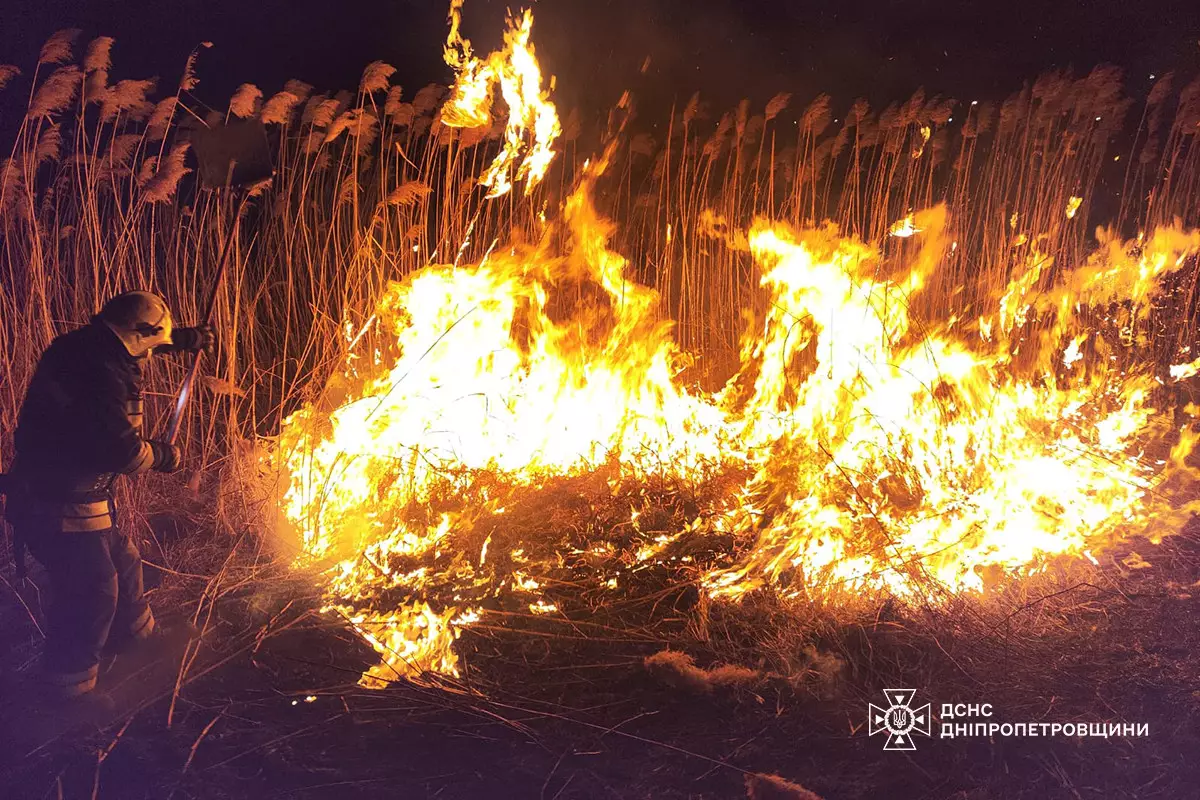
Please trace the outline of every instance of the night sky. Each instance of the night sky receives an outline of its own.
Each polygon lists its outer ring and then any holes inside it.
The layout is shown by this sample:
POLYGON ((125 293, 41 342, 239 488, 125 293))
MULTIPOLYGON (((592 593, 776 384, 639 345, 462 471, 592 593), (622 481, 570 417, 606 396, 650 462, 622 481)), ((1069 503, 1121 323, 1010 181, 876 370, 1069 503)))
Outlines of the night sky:
MULTIPOLYGON (((793 92, 800 104, 824 90, 843 106, 859 95, 877 103, 906 98, 919 86, 964 100, 1003 96, 1046 69, 1067 66, 1082 72, 1103 61, 1127 68, 1132 89, 1148 87, 1150 74, 1176 68, 1188 75, 1200 70, 1200 3, 1195 0, 1000 0, 988 3, 929 0, 877 3, 849 0, 819 3, 782 0, 543 0, 535 3, 535 43, 548 70, 557 75, 559 103, 598 111, 609 107, 623 88, 634 88, 642 108, 687 97, 697 88, 720 110, 748 95, 759 104, 781 89, 793 92), (648 54, 652 67, 645 77, 637 71, 648 54)), ((165 86, 176 81, 188 52, 201 40, 215 43, 200 59, 198 97, 222 109, 232 89, 244 81, 256 83, 269 94, 294 76, 325 89, 352 88, 366 63, 380 58, 400 68, 395 79, 412 89, 450 77, 440 60, 447 2, 436 0, 7 0, 0 35, 0 60, 29 69, 45 36, 61 27, 83 27, 86 37, 103 34, 115 36, 113 78, 161 76, 165 86)), ((498 45, 507 4, 500 0, 466 0, 466 31, 480 51, 498 45)))

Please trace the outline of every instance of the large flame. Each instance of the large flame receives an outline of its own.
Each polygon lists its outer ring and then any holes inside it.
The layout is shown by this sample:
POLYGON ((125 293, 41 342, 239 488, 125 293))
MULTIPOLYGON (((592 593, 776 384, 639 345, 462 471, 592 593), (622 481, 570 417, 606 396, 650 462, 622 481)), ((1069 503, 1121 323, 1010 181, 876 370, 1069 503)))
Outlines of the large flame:
POLYGON ((451 127, 477 128, 491 125, 494 90, 498 89, 508 108, 502 149, 478 182, 489 190, 488 198, 500 196, 512 190, 514 178, 512 172, 515 164, 515 181, 525 180, 527 194, 542 180, 553 158, 553 145, 561 131, 558 115, 547 90, 543 90, 541 72, 531 41, 533 18, 531 11, 525 10, 518 21, 510 19, 503 49, 482 60, 473 55, 471 44, 460 34, 462 0, 451 0, 450 31, 444 52, 446 63, 455 70, 457 78, 451 94, 441 112, 443 123, 451 127))
MULTIPOLYGON (((1061 271, 1054 290, 1033 294, 1048 265, 1039 257, 987 302, 988 313, 970 323, 941 317, 923 295, 946 252, 947 211, 940 206, 908 217, 891 229, 915 253, 901 270, 884 263, 878 248, 827 227, 803 231, 763 218, 726 245, 747 250, 760 271, 766 311, 744 335, 740 368, 718 394, 689 389, 677 377, 684 360, 653 291, 626 278, 626 261, 608 248, 611 226, 593 210, 590 191, 606 165, 600 159, 562 209, 561 235, 505 250, 471 266, 432 266, 389 288, 375 315, 394 345, 367 358, 353 351, 324 399, 293 415, 284 426, 279 449, 288 483, 283 506, 302 546, 302 562, 323 568, 328 606, 349 619, 382 656, 368 682, 431 671, 456 674, 455 639, 502 595, 523 597, 531 613, 554 612, 538 580, 552 556, 512 545, 497 553, 491 533, 476 535, 480 518, 501 519, 516 490, 535 491, 553 478, 605 470, 617 479, 655 476, 724 482, 720 497, 679 530, 647 540, 623 563, 651 561, 671 540, 712 531, 730 534, 745 545, 703 576, 712 596, 735 598, 768 585, 791 597, 884 591, 904 599, 987 589, 990 581, 1037 572, 1057 555, 1089 555, 1169 513, 1156 490, 1182 462, 1193 438, 1185 435, 1169 458, 1154 461, 1143 453, 1154 427, 1155 373, 1110 360, 1110 330, 1132 331, 1162 278, 1200 248, 1200 233, 1166 229, 1137 242, 1107 241, 1085 265, 1061 271)), ((508 139, 484 180, 494 194, 508 190, 511 166, 526 152, 516 174, 531 183, 543 175, 557 126, 528 43, 529 13, 510 31, 504 52, 479 62, 459 35, 456 0, 446 55, 461 77, 442 117, 449 124, 481 124, 487 120, 491 83, 499 80, 510 110, 508 139)), ((620 561, 602 535, 594 540, 597 586, 614 586, 620 561)))

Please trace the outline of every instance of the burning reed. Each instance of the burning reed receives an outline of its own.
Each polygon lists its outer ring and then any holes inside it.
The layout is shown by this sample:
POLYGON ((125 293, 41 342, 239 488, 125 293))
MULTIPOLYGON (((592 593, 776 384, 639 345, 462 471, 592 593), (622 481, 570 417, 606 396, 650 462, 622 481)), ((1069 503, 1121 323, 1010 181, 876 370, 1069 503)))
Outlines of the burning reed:
MULTIPOLYGON (((219 384, 189 423, 193 463, 229 473, 246 439, 269 438, 281 475, 283 508, 305 562, 322 566, 329 606, 349 618, 384 658, 373 678, 456 669, 453 640, 497 603, 519 596, 531 615, 569 612, 546 587, 567 559, 600 588, 619 588, 656 564, 725 598, 767 587, 797 601, 880 590, 923 603, 1040 570, 1055 553, 1084 555, 1151 523, 1166 529, 1179 518, 1158 490, 1184 468, 1191 434, 1162 449, 1172 365, 1193 361, 1196 232, 1200 84, 1164 76, 1135 111, 1114 70, 1045 76, 998 105, 924 96, 875 111, 859 100, 843 116, 824 95, 802 109, 781 93, 760 112, 745 103, 713 120, 698 97, 673 112, 662 143, 629 122, 596 153, 582 145, 577 114, 560 126, 530 45, 531 16, 514 18, 503 51, 478 60, 453 26, 446 53, 460 80, 404 96, 388 64, 369 64, 357 91, 325 95, 295 80, 271 97, 244 83, 224 112, 197 112, 194 52, 178 88, 156 103, 146 81, 108 82, 110 40, 97 40, 75 67, 69 31, 51 39, 31 77, 29 108, 0 172, 0 219, 4 232, 0 343, 8 353, 0 406, 6 437, 35 357, 54 334, 91 314, 111 292, 136 286, 164 293, 183 317, 193 316, 224 232, 237 226, 231 277, 217 306, 219 384), (262 119, 277 147, 277 183, 254 215, 236 221, 229 202, 194 188, 186 167, 188 131, 230 117, 262 119), (623 498, 625 538, 595 527, 589 539, 501 544, 504 516, 551 480, 601 474, 613 498, 623 498), (630 486, 660 479, 704 497, 668 523, 644 518, 650 503, 628 501, 630 486), (1100 186, 1115 169, 1124 188, 1114 201, 1100 186), (1087 220, 1113 223, 1096 244, 1087 220), (1130 149, 1114 152, 1113 139, 1131 129, 1130 149), (699 556, 691 541, 725 542, 699 556)), ((180 377, 160 365, 153 390, 166 397, 180 377)), ((21 83, 15 68, 0 68, 0 82, 21 83)))

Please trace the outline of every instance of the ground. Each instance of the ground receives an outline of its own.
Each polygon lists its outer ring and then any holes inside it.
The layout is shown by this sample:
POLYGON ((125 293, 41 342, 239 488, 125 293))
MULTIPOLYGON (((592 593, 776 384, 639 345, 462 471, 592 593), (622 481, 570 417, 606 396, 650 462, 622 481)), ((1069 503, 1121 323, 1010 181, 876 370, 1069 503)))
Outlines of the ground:
POLYGON ((799 797, 799 785, 824 798, 1196 798, 1200 783, 1200 526, 1167 538, 1160 546, 1134 539, 1100 558, 1100 566, 1074 561, 1020 588, 1025 602, 1003 604, 967 598, 947 610, 880 609, 872 618, 799 622, 770 598, 754 598, 742 607, 700 606, 691 586, 658 593, 638 609, 620 612, 639 621, 620 630, 607 619, 500 618, 460 640, 464 674, 459 680, 400 682, 378 692, 356 685, 374 656, 342 622, 321 613, 311 578, 272 561, 249 536, 232 541, 199 538, 162 547, 146 543, 147 561, 182 564, 181 552, 195 571, 165 573, 149 567, 152 603, 161 617, 188 615, 204 633, 196 646, 177 640, 161 659, 120 667, 107 678, 118 708, 98 720, 48 718, 30 709, 30 674, 41 638, 11 585, 0 584, 0 784, 4 798, 744 798, 756 772, 779 776, 796 786, 785 790, 759 781, 751 797, 799 797), (1106 722, 1147 724, 1148 735, 1111 737, 941 738, 942 703, 991 703, 995 722, 1106 722), (933 738, 918 737, 916 752, 882 752, 883 738, 867 736, 867 704, 883 702, 882 689, 904 687, 935 711, 933 738), (733 662, 749 669, 723 674, 696 670, 678 656, 647 658, 668 649, 687 654, 701 670, 733 662))

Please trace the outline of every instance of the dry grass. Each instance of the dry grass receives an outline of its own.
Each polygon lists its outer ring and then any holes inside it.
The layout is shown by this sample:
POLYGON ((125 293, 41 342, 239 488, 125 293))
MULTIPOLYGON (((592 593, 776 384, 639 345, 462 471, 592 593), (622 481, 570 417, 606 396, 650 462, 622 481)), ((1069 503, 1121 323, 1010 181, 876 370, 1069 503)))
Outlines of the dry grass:
MULTIPOLYGON (((263 571, 261 543, 243 535, 265 509, 242 488, 257 437, 273 435, 283 417, 314 395, 345 351, 348 337, 377 337, 367 318, 384 286, 433 262, 453 261, 474 223, 465 259, 479 258, 494 241, 536 236, 539 210, 567 194, 594 143, 581 134, 580 113, 567 114, 560 157, 536 195, 484 202, 474 179, 490 161, 498 132, 449 130, 437 118, 445 87, 429 86, 406 98, 386 63, 369 64, 356 91, 323 94, 296 80, 271 94, 244 83, 229 102, 210 109, 197 96, 199 50, 189 58, 180 86, 155 88, 144 80, 109 81, 111 39, 101 37, 80 50, 70 31, 52 37, 31 71, 0 65, 0 89, 27 93, 28 110, 7 153, 0 151, 0 351, 0 455, 7 464, 15 416, 35 359, 52 337, 88 318, 111 293, 136 286, 161 292, 184 321, 197 318, 225 233, 235 231, 230 276, 218 299, 219 357, 186 425, 188 481, 149 477, 123 505, 134 527, 158 543, 148 550, 168 577, 157 601, 185 610, 198 627, 220 626, 219 604, 244 600, 247 618, 230 652, 257 651, 294 589, 263 571), (189 131, 233 117, 259 117, 268 127, 279 173, 274 186, 237 221, 231 199, 198 189, 187 164, 189 131), (235 539, 179 545, 171 532, 179 528, 236 532, 235 539)), ((830 218, 848 232, 876 241, 907 212, 945 201, 957 247, 925 311, 964 314, 1027 257, 1012 245, 1015 234, 1045 234, 1038 247, 1058 265, 1077 264, 1090 245, 1089 222, 1111 223, 1127 234, 1173 220, 1200 225, 1200 81, 1163 76, 1145 97, 1129 98, 1114 70, 1098 69, 1082 77, 1048 74, 1001 102, 958 103, 922 94, 880 110, 821 96, 804 105, 782 92, 760 111, 744 103, 722 115, 710 114, 699 96, 672 112, 661 141, 634 122, 602 187, 602 210, 621 222, 613 247, 629 256, 637 278, 659 290, 683 346, 701 356, 694 378, 717 383, 736 356, 744 311, 762 303, 751 264, 716 235, 763 215, 803 224, 830 218), (1063 214, 1071 196, 1084 198, 1073 224, 1063 214)), ((563 683, 539 682, 548 709, 554 692, 591 691, 595 666, 671 681, 718 703, 730 695, 850 699, 857 710, 883 684, 944 669, 968 686, 1001 663, 1036 685, 1037 666, 1062 674, 1078 666, 1050 644, 1121 592, 1094 575, 1055 570, 986 606, 967 601, 934 619, 900 615, 889 606, 846 610, 835 624, 814 607, 808 615, 765 594, 734 608, 701 598, 685 575, 637 571, 626 594, 599 599, 567 562, 553 595, 567 613, 550 619, 497 608, 506 625, 473 629, 462 640, 480 667, 469 677, 501 695, 506 675, 557 669, 563 683), (507 620, 526 626, 516 642, 507 620)), ((507 536, 549 549, 573 543, 569 530, 600 529, 628 550, 639 543, 618 529, 629 508, 610 497, 580 518, 551 490, 513 511, 507 536)), ((1194 338, 1195 273, 1184 274, 1185 321, 1155 332, 1164 351, 1194 338)), ((151 419, 163 419, 183 371, 168 361, 151 372, 151 419)), ((223 725, 214 706, 190 735, 188 765, 217 738, 223 725)), ((657 488, 664 517, 682 513, 686 492, 666 485, 657 488)), ((192 656, 182 663, 173 693, 210 669, 192 656)), ((774 777, 758 777, 757 792, 790 791, 806 791, 774 777)), ((588 476, 562 482, 562 495, 585 496, 588 476)), ((1036 713, 1034 698, 1017 693, 1014 711, 1036 713)), ((902 256, 907 244, 889 239, 886 256, 902 256)), ((700 542, 718 553, 728 542, 700 542)))
MULTIPOLYGON (((277 431, 282 418, 317 393, 351 341, 365 341, 364 352, 383 334, 369 323, 376 299, 388 283, 432 263, 479 257, 497 241, 535 238, 539 214, 573 187, 583 160, 596 143, 581 138, 580 113, 566 117, 558 161, 544 185, 532 196, 485 201, 474 183, 489 162, 500 130, 462 131, 442 126, 438 111, 445 87, 430 85, 407 97, 391 83, 395 69, 379 61, 367 66, 356 92, 320 93, 299 80, 267 95, 254 84, 241 84, 228 104, 209 109, 197 95, 202 47, 188 57, 183 79, 175 88, 129 78, 110 83, 112 40, 104 36, 80 48, 69 30, 48 41, 30 73, 0 65, 0 88, 28 94, 28 109, 0 169, 0 459, 11 456, 11 433, 29 372, 48 340, 90 316, 115 291, 136 287, 164 293, 180 318, 192 321, 207 293, 222 239, 235 236, 228 281, 224 281, 215 315, 220 351, 185 423, 187 485, 149 478, 122 505, 140 533, 154 533, 147 508, 185 509, 193 525, 206 530, 243 531, 263 516, 266 501, 242 490, 254 465, 254 442, 277 431), (277 165, 277 181, 238 221, 233 199, 199 188, 188 165, 188 137, 197 126, 256 116, 268 127, 277 165)), ((938 282, 918 300, 928 315, 971 317, 979 298, 992 294, 1029 253, 1013 245, 1014 237, 1041 235, 1036 247, 1057 266, 1078 263, 1092 236, 1087 221, 1110 222, 1127 233, 1178 219, 1200 224, 1200 78, 1186 82, 1164 74, 1143 99, 1126 96, 1120 74, 1100 67, 1085 75, 1047 74, 1001 102, 960 103, 918 91, 908 100, 874 111, 861 99, 846 106, 822 95, 802 106, 787 92, 776 95, 761 112, 745 102, 721 115, 710 114, 699 95, 672 112, 660 142, 634 120, 620 144, 597 202, 619 222, 614 247, 630 256, 634 277, 658 289, 682 345, 699 357, 689 377, 713 385, 726 377, 736 357, 745 310, 757 311, 763 301, 752 266, 720 237, 760 215, 804 224, 831 218, 848 233, 882 241, 890 225, 907 212, 944 201, 951 211, 950 234, 957 245, 938 282), (1073 222, 1064 217, 1069 198, 1084 198, 1073 222)), ((787 677, 838 672, 819 650, 787 649, 810 632, 767 610, 761 630, 778 632, 778 642, 756 641, 764 652, 777 654, 764 667, 787 677)), ((1156 347, 1171 352, 1193 337, 1196 273, 1185 269, 1176 297, 1187 305, 1150 333, 1156 347)), ((163 419, 182 376, 180 364, 165 360, 150 374, 151 419, 163 419)), ((713 625, 738 626, 700 600, 690 632, 701 642, 714 635, 713 625)), ((884 259, 904 257, 909 245, 888 239, 884 259)), ((715 630, 728 643, 744 638, 730 628, 715 630)), ((544 545, 558 541, 554 532, 538 535, 544 545)))
MULTIPOLYGON (((577 139, 579 114, 569 114, 558 164, 539 194, 484 203, 473 179, 488 162, 498 130, 458 131, 441 126, 437 110, 445 87, 427 86, 406 101, 387 63, 369 64, 356 92, 319 93, 297 80, 267 98, 253 84, 242 84, 224 111, 207 109, 196 94, 198 49, 189 59, 182 83, 157 100, 150 81, 109 79, 111 38, 88 43, 77 66, 75 32, 64 31, 49 39, 27 80, 16 67, 0 67, 0 85, 28 93, 30 107, 0 168, 0 276, 0 345, 9 356, 0 368, 0 454, 10 453, 12 425, 32 364, 51 337, 86 318, 113 292, 134 286, 163 292, 183 320, 196 317, 224 233, 236 226, 233 270, 216 306, 221 348, 215 377, 240 391, 207 391, 187 424, 188 466, 204 470, 221 463, 232 443, 272 433, 285 415, 314 390, 344 352, 346 331, 359 331, 383 286, 433 261, 452 261, 475 220, 465 258, 478 257, 493 241, 534 235, 537 211, 569 189, 588 150, 577 139), (197 188, 186 164, 188 132, 198 125, 254 115, 269 125, 280 177, 240 224, 229 199, 197 188)), ((1057 264, 1076 264, 1089 245, 1091 217, 1132 232, 1180 217, 1186 224, 1200 221, 1200 156, 1194 142, 1200 113, 1200 83, 1163 75, 1144 99, 1125 96, 1118 71, 1100 67, 1083 77, 1047 74, 1002 102, 960 103, 923 94, 874 112, 861 99, 845 109, 823 94, 803 108, 782 92, 760 112, 743 103, 724 115, 710 115, 698 96, 672 113, 662 142, 636 131, 624 141, 600 202, 622 225, 615 244, 662 295, 683 347, 701 355, 699 377, 722 375, 737 350, 744 310, 761 304, 756 277, 742 254, 710 237, 714 220, 733 227, 761 214, 802 223, 831 218, 848 232, 877 241, 906 212, 945 200, 951 209, 955 256, 927 301, 967 313, 981 289, 1002 281, 1025 254, 1011 245, 1015 233, 1046 234, 1038 247, 1057 264), (1075 224, 1066 224, 1063 212, 1071 195, 1084 198, 1075 224), (1113 197, 1114 174, 1123 189, 1113 197)), ((154 371, 152 392, 160 415, 181 374, 173 364, 154 371)))

